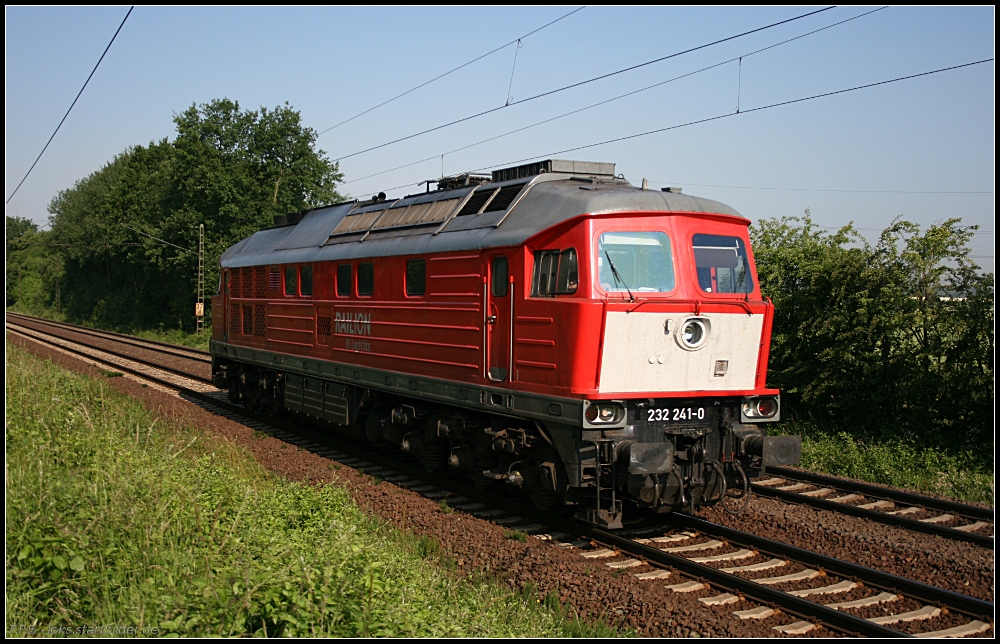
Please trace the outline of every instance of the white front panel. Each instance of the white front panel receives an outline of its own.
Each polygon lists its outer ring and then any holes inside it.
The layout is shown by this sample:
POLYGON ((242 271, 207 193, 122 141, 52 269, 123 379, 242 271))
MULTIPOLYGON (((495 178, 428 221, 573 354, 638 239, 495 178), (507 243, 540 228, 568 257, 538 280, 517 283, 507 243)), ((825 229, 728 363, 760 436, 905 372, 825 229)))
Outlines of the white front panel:
POLYGON ((663 392, 713 390, 753 390, 764 318, 762 314, 749 315, 742 313, 667 314, 636 311, 630 313, 610 311, 607 315, 599 387, 601 393, 663 392), (685 350, 678 341, 683 322, 693 317, 707 319, 711 327, 709 336, 699 350, 685 350), (716 375, 719 361, 725 361, 725 375, 716 375))

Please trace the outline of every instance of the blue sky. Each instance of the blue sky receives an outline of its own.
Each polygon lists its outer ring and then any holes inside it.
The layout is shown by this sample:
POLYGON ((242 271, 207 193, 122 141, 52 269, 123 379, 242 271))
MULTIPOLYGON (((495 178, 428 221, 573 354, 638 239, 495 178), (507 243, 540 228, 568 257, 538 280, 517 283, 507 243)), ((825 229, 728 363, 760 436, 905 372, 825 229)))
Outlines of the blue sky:
MULTIPOLYGON (((575 7, 359 8, 140 8, 136 8, 74 109, 35 170, 7 206, 7 214, 45 222, 50 199, 128 147, 174 136, 173 115, 194 104, 228 96, 247 109, 288 103, 301 112, 305 123, 319 132, 564 15, 575 7)), ((567 158, 614 162, 631 182, 684 187, 685 192, 724 201, 751 219, 798 215, 807 207, 819 225, 838 226, 851 221, 871 237, 899 215, 925 226, 954 216, 981 227, 971 246, 977 263, 994 271, 995 65, 988 64, 720 120, 560 155, 567 158)), ((993 57, 995 11, 992 7, 887 9, 748 57, 750 52, 874 9, 852 7, 835 9, 527 103, 341 161, 348 194, 362 197, 380 191, 399 196, 442 173, 442 153, 742 55, 743 63, 732 62, 544 125, 444 156, 444 173, 485 168, 587 144, 728 113, 769 104, 993 57), (429 157, 433 160, 367 179, 356 179, 429 157)), ((587 79, 809 12, 808 7, 708 8, 588 7, 522 40, 514 67, 514 45, 320 136, 317 144, 333 159, 474 113, 587 79)), ((9 197, 67 109, 127 11, 127 7, 6 8, 6 146, 5 199, 9 197)))

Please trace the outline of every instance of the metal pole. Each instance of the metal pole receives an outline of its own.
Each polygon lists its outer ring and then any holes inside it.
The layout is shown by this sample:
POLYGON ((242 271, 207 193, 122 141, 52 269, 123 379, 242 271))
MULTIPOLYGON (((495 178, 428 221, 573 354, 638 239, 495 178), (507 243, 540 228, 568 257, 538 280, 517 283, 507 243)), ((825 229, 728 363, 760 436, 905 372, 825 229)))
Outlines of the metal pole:
POLYGON ((199 224, 199 238, 198 257, 197 280, 196 325, 196 332, 200 334, 204 329, 204 224, 199 224))

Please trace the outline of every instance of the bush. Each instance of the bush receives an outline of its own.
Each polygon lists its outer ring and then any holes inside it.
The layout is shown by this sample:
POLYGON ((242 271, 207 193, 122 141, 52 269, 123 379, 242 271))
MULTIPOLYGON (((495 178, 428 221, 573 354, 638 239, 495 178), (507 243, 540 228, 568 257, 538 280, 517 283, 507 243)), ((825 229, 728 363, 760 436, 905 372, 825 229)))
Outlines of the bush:
POLYGON ((751 229, 762 292, 776 304, 768 383, 783 390, 785 416, 833 426, 859 440, 899 439, 906 444, 930 446, 950 451, 987 450, 992 454, 993 432, 994 274, 985 274, 970 260, 967 244, 975 227, 962 227, 959 219, 950 219, 921 233, 915 224, 896 220, 872 247, 849 225, 827 234, 812 223, 807 210, 805 217, 764 220, 751 229))

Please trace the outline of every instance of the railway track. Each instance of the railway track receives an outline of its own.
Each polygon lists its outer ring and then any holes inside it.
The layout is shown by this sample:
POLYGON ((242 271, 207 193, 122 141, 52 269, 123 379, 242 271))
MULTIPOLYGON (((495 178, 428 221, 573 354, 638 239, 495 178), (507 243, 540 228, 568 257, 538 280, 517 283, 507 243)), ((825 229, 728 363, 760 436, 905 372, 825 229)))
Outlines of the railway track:
POLYGON ((994 550, 994 512, 992 508, 983 508, 967 504, 930 497, 783 467, 770 467, 767 472, 768 476, 752 482, 752 491, 760 495, 860 517, 886 524, 956 540, 968 542, 994 550))
POLYGON ((429 474, 418 467, 329 436, 328 432, 262 417, 231 404, 206 378, 159 369, 156 365, 103 349, 88 347, 8 321, 8 330, 57 349, 138 377, 238 422, 420 494, 509 529, 556 543, 599 565, 655 583, 663 583, 671 592, 699 594, 698 601, 707 608, 734 605, 733 620, 778 619, 774 631, 797 636, 823 626, 848 635, 882 636, 957 637, 990 632, 994 604, 932 586, 751 535, 692 517, 675 516, 681 527, 643 526, 615 533, 544 514, 519 502, 497 497, 452 480, 429 474))
POLYGON ((209 353, 202 350, 151 340, 142 339, 127 335, 59 322, 8 312, 5 317, 29 328, 37 328, 38 325, 64 329, 97 338, 102 338, 131 346, 204 363, 211 364, 211 357, 209 353))
MULTIPOLYGON (((758 495, 867 519, 896 527, 970 543, 994 550, 994 512, 992 508, 983 508, 967 504, 789 468, 769 467, 767 476, 752 482, 752 491, 758 495)), ((7 318, 23 326, 36 329, 48 326, 203 363, 212 363, 207 352, 149 340, 21 315, 8 313, 7 318)), ((183 376, 194 375, 189 371, 162 365, 158 368, 183 376)), ((107 350, 124 359, 130 359, 126 353, 107 350)), ((198 377, 203 382, 211 384, 210 379, 198 377)))

